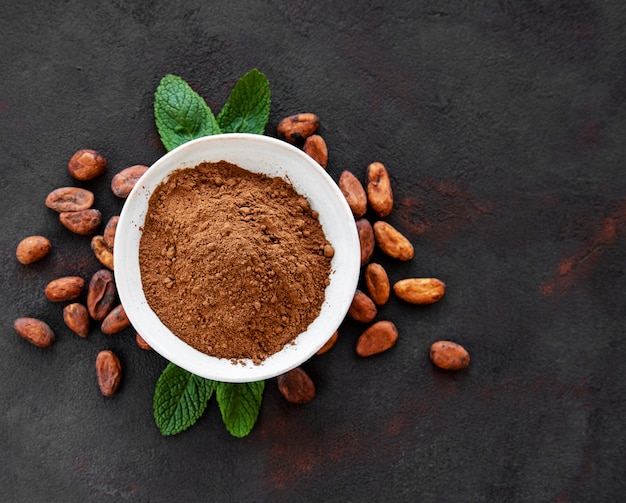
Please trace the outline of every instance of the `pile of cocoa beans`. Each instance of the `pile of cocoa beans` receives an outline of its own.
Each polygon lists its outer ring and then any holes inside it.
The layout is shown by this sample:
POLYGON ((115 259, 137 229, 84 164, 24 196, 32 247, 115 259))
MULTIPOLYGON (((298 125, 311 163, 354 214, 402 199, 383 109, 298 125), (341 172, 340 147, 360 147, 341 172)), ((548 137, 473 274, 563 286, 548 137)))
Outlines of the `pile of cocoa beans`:
MULTIPOLYGON (((113 259, 115 236, 119 215, 110 216, 101 234, 97 234, 102 225, 102 212, 93 207, 95 198, 93 193, 85 189, 71 186, 57 188, 48 194, 45 204, 49 209, 58 213, 60 224, 75 234, 91 237, 91 250, 103 267, 93 273, 88 283, 80 276, 64 276, 49 282, 43 293, 49 301, 63 305, 62 316, 65 323, 72 332, 83 338, 89 335, 92 322, 99 322, 102 334, 111 335, 129 327, 130 323, 117 295, 113 271, 114 267, 113 259)), ((68 161, 68 171, 75 180, 82 181, 92 180, 107 171, 107 160, 98 152, 91 149, 80 149, 68 161)), ((97 380, 101 393, 105 396, 112 396, 117 390, 121 382, 122 370, 119 358, 110 350, 103 350, 96 355, 95 365, 97 380)), ((55 334, 45 321, 31 317, 21 317, 14 321, 15 331, 27 341, 41 348, 51 347, 55 340, 55 334)), ((25 266, 41 260, 49 254, 52 248, 50 240, 44 236, 35 235, 24 238, 16 247, 16 259, 25 266)), ((149 167, 142 165, 134 165, 122 170, 113 177, 111 184, 112 193, 117 197, 126 198, 138 180, 149 167)), ((143 349, 151 349, 140 335, 136 334, 137 345, 143 349)))
MULTIPOLYGON (((397 229, 383 219, 391 214, 394 204, 394 200, 389 173, 381 162, 371 162, 367 168, 365 175, 365 185, 351 172, 344 169, 337 183, 354 216, 360 242, 362 277, 366 292, 357 289, 347 315, 354 320, 368 325, 356 341, 355 352, 361 357, 368 357, 387 351, 395 345, 398 339, 398 330, 394 323, 388 320, 376 320, 380 308, 388 302, 392 293, 404 302, 417 305, 428 305, 439 301, 444 296, 446 285, 439 278, 403 278, 391 285, 388 274, 382 265, 371 261, 376 247, 389 257, 401 261, 413 260, 414 248, 410 241, 397 229), (367 218, 368 210, 370 215, 374 215, 373 223, 367 218)), ((277 126, 277 136, 283 140, 300 147, 326 170, 328 163, 328 150, 324 139, 317 133, 320 122, 318 115, 311 113, 300 113, 282 119, 277 126)), ((315 385, 303 369, 299 367, 277 378, 280 393, 290 402, 301 404, 310 402, 316 395, 315 385)), ((450 341, 438 341, 431 344, 430 359, 437 367, 449 370, 456 370, 468 367, 470 360, 468 352, 460 345, 450 341)), ((316 354, 323 354, 333 347, 339 336, 338 330, 316 354)))

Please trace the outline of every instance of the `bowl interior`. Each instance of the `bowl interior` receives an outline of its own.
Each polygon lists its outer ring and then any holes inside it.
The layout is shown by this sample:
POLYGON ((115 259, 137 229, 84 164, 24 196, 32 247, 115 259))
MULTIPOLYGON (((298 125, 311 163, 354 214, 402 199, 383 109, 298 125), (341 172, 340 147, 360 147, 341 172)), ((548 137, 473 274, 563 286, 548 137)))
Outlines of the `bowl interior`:
POLYGON ((344 319, 356 289, 360 271, 360 245, 352 213, 343 195, 331 177, 318 164, 296 147, 282 141, 262 135, 244 134, 223 134, 193 140, 173 150, 154 163, 132 190, 123 207, 117 227, 114 260, 116 283, 120 299, 133 326, 154 350, 173 363, 199 376, 223 382, 251 382, 275 377, 299 365, 311 357, 330 337, 344 319), (327 239, 334 246, 335 253, 331 263, 330 283, 325 290, 325 299, 318 317, 294 342, 258 364, 248 360, 236 362, 207 355, 189 346, 171 332, 150 308, 143 292, 139 264, 139 244, 151 193, 173 170, 194 167, 202 162, 216 162, 224 160, 256 173, 281 177, 292 185, 298 193, 307 198, 313 210, 319 212, 319 220, 327 239))

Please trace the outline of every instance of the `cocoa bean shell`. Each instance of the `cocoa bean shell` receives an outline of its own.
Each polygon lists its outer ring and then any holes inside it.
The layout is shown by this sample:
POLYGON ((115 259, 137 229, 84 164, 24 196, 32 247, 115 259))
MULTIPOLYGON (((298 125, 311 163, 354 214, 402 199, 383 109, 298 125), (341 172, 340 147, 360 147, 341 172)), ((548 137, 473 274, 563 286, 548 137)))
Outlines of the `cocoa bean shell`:
POLYGON ((363 266, 369 262, 373 255, 376 243, 373 228, 369 221, 369 220, 362 218, 356 221, 357 230, 360 244, 361 260, 361 266, 363 266))
POLYGON ((381 306, 387 303, 390 296, 391 288, 388 276, 383 266, 377 263, 369 263, 366 268, 364 274, 365 283, 370 297, 377 306, 381 306))
POLYGON ((150 167, 143 165, 135 165, 124 169, 114 176, 111 183, 111 189, 114 195, 121 198, 127 198, 133 188, 141 177, 150 167))
POLYGON ((360 290, 356 290, 353 300, 347 314, 356 321, 367 323, 371 322, 377 316, 377 309, 375 304, 370 297, 360 290))
POLYGON ((101 175, 106 171, 107 165, 106 159, 97 151, 90 149, 81 149, 74 154, 70 159, 68 163, 68 171, 73 178, 83 181, 89 180, 101 175))
POLYGON ((97 321, 103 321, 116 305, 117 301, 117 291, 113 273, 107 269, 102 269, 97 271, 92 276, 88 285, 87 296, 87 307, 90 317, 97 321))
POLYGON ((14 325, 14 329, 22 338, 36 346, 42 348, 50 347, 55 342, 55 335, 49 325, 38 319, 30 317, 23 317, 15 320, 14 325))
POLYGON ((356 353, 362 357, 366 357, 381 353, 389 349, 394 346, 398 338, 398 332, 396 326, 390 321, 383 320, 373 324, 364 331, 358 338, 356 346, 356 353))
POLYGON ((436 278, 407 278, 397 281, 393 286, 394 294, 399 298, 407 302, 414 304, 425 305, 432 304, 439 301, 444 295, 445 291, 445 283, 436 278))
POLYGON ((407 238, 390 224, 384 221, 378 221, 373 225, 373 229, 376 243, 385 254, 393 258, 404 261, 411 260, 414 256, 414 247, 407 238))
POLYGON ((90 209, 68 212, 60 212, 59 217, 60 223, 69 230, 80 235, 91 235, 95 233, 100 225, 103 217, 98 209, 90 209))
POLYGON ((368 166, 367 173, 367 186, 366 184, 367 197, 370 208, 382 218, 390 214, 393 208, 393 195, 391 187, 391 182, 387 171, 384 165, 379 162, 373 162, 368 166))
POLYGON ((277 134, 278 138, 293 144, 301 144, 319 128, 319 117, 312 113, 300 113, 283 118, 277 125, 277 134))
POLYGON ((439 368, 450 370, 459 370, 467 367, 470 362, 470 355, 464 347, 452 341, 437 341, 430 346, 430 360, 439 368))
POLYGON ((126 315, 123 305, 119 304, 106 316, 102 322, 101 329, 102 333, 109 335, 116 333, 130 326, 130 321, 126 315))
POLYGON ((92 238, 91 243, 91 248, 94 254, 99 261, 103 265, 111 270, 115 269, 114 268, 114 259, 112 250, 108 247, 102 235, 97 235, 92 238))
POLYGON ((73 303, 66 306, 63 311, 63 319, 68 328, 81 337, 87 337, 89 333, 89 315, 86 307, 80 303, 73 303))
POLYGON ((360 218, 364 216, 367 210, 367 195, 361 183, 351 171, 344 170, 340 176, 338 185, 348 204, 355 218, 360 218))
POLYGON ((51 242, 46 237, 37 235, 35 236, 29 236, 20 241, 16 249, 16 259, 22 264, 27 265, 40 260, 47 256, 51 250, 51 242))
POLYGON ((328 160, 328 149, 325 140, 320 135, 314 134, 306 139, 303 146, 303 151, 319 164, 325 169, 327 168, 328 160))
POLYGON ((316 395, 316 389, 314 383, 306 372, 300 367, 296 367, 290 371, 277 377, 277 383, 279 391, 288 402, 296 404, 305 404, 311 402, 316 395))
POLYGON ((103 350, 97 354, 95 365, 98 385, 102 394, 106 397, 112 396, 117 390, 121 382, 122 374, 122 369, 121 364, 117 356, 111 350, 103 350))
POLYGON ((103 235, 104 241, 108 248, 112 250, 114 249, 114 244, 116 231, 119 220, 119 216, 115 215, 110 218, 107 223, 104 230, 103 235))
POLYGON ((60 212, 78 211, 90 208, 93 204, 95 198, 93 193, 85 189, 74 187, 61 187, 51 192, 47 197, 45 203, 47 207, 55 211, 60 212))
POLYGON ((52 302, 61 302, 76 299, 82 293, 84 286, 84 282, 83 278, 76 276, 68 276, 66 277, 58 278, 48 283, 45 289, 45 296, 52 302))

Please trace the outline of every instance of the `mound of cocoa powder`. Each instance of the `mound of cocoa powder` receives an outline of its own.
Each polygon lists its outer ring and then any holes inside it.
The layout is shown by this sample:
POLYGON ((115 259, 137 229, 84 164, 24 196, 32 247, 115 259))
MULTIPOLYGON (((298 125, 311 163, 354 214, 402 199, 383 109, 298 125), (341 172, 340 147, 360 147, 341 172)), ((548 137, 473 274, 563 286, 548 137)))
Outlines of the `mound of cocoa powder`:
POLYGON ((256 363, 279 351, 307 328, 320 312, 329 278, 333 249, 326 239, 316 212, 312 211, 306 199, 284 180, 253 173, 225 161, 177 170, 158 186, 151 197, 140 243, 139 255, 142 284, 148 304, 167 327, 189 345, 209 355, 236 360, 250 358, 256 363))

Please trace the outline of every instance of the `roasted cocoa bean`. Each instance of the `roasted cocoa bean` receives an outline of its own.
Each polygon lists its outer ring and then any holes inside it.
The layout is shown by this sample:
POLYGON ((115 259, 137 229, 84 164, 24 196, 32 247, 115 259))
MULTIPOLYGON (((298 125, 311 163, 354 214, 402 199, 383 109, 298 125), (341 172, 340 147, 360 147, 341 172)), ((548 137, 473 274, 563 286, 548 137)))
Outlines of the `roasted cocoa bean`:
POLYGON ((117 390, 121 382, 122 372, 121 364, 117 356, 111 350, 104 350, 98 353, 95 364, 98 383, 101 393, 106 397, 112 396, 117 390))
POLYGON ((103 321, 115 306, 117 301, 117 292, 113 273, 107 269, 100 269, 91 278, 88 286, 87 299, 87 307, 90 317, 97 321, 103 321))
POLYGON ((301 144, 319 128, 319 120, 318 116, 312 113, 300 113, 283 118, 278 124, 277 129, 277 134, 278 138, 293 144, 301 144))
POLYGON ((399 298, 409 303, 425 305, 434 303, 438 301, 444 296, 445 290, 445 285, 441 280, 434 278, 409 278, 400 280, 393 285, 394 294, 399 298))
POLYGON ((16 249, 16 257, 19 262, 25 265, 33 263, 42 259, 47 256, 51 249, 51 243, 45 236, 29 236, 20 241, 16 249))
POLYGON ((119 304, 106 316, 102 322, 101 329, 102 333, 109 335, 116 333, 130 326, 130 322, 122 305, 119 304))
POLYGON ((457 370, 465 368, 470 364, 470 356, 466 349, 458 344, 451 341, 439 341, 432 344, 430 350, 430 360, 439 368, 451 370, 457 370))
POLYGON ((306 404, 313 400, 316 394, 316 389, 314 383, 306 372, 300 367, 296 367, 290 371, 277 377, 277 383, 279 391, 288 402, 296 404, 306 404))
POLYGON ((362 218, 356 221, 357 229, 360 243, 361 259, 361 266, 363 266, 370 261, 375 249, 375 234, 369 220, 362 218))
POLYGON ((70 212, 60 212, 59 217, 60 223, 69 230, 80 235, 91 235, 96 232, 101 223, 102 216, 100 211, 96 209, 88 209, 70 212))
POLYGON ((15 320, 14 324, 14 328, 21 337, 31 343, 41 348, 46 348, 52 345, 55 339, 55 336, 51 328, 44 322, 35 318, 27 317, 23 317, 15 320))
POLYGON ((108 221, 103 232, 103 236, 105 243, 109 249, 114 250, 114 245, 115 237, 117 226, 119 220, 119 216, 112 216, 108 221))
POLYGON ((391 287, 388 276, 383 266, 377 263, 369 263, 366 268, 364 275, 365 283, 370 297, 376 305, 381 306, 387 302, 390 296, 391 287))
POLYGON ((384 165, 379 162, 373 162, 368 166, 367 173, 367 196, 370 207, 381 217, 385 217, 391 213, 393 206, 393 196, 390 179, 387 171, 384 165))
POLYGON ((347 314, 356 321, 367 323, 371 322, 376 317, 377 311, 376 305, 374 303, 371 298, 358 289, 355 293, 353 300, 347 314))
POLYGON ((307 138, 303 146, 303 151, 308 154, 308 155, 325 169, 327 168, 328 160, 328 151, 327 146, 323 138, 319 135, 314 134, 307 138))
POLYGON ((112 270, 114 269, 114 261, 113 254, 112 250, 108 247, 102 235, 97 235, 92 238, 91 243, 91 248, 94 254, 101 264, 108 268, 112 270))
POLYGON ((150 167, 143 165, 134 165, 121 171, 114 176, 111 183, 111 189, 114 195, 121 198, 127 198, 133 188, 141 177, 150 167))
POLYGON ((396 326, 391 321, 380 321, 373 324, 364 331, 357 340, 356 348, 356 352, 359 356, 366 357, 381 353, 389 349, 394 346, 398 338, 398 334, 396 326))
POLYGON ((45 289, 45 294, 48 299, 53 302, 60 302, 72 300, 80 296, 84 287, 84 282, 83 278, 76 276, 67 276, 49 282, 45 289))
POLYGON ((339 333, 340 332, 336 331, 333 334, 325 344, 318 350, 316 354, 319 355, 323 354, 330 350, 336 343, 338 339, 339 333))
POLYGON ((86 337, 89 333, 89 317, 87 309, 83 304, 77 303, 73 303, 66 306, 63 311, 63 319, 68 328, 81 337, 86 337))
POLYGON ((414 248, 407 238, 391 225, 383 221, 378 221, 373 225, 373 230, 376 242, 380 249, 387 255, 393 258, 405 261, 411 260, 414 256, 414 248))
POLYGON ((107 160, 98 152, 91 149, 81 149, 74 154, 70 159, 68 163, 68 170, 71 176, 78 180, 84 181, 92 179, 104 173, 107 167, 107 160))
POLYGON ((365 190, 356 176, 349 171, 346 170, 341 173, 338 185, 346 200, 356 219, 361 218, 367 212, 367 198, 365 190))
POLYGON ((143 339, 139 333, 136 333, 136 343, 141 349, 146 350, 151 350, 151 346, 143 339))
POLYGON ((47 197, 45 203, 47 207, 55 211, 60 212, 78 211, 90 208, 93 204, 94 200, 94 194, 88 190, 75 187, 61 187, 51 192, 47 197))

